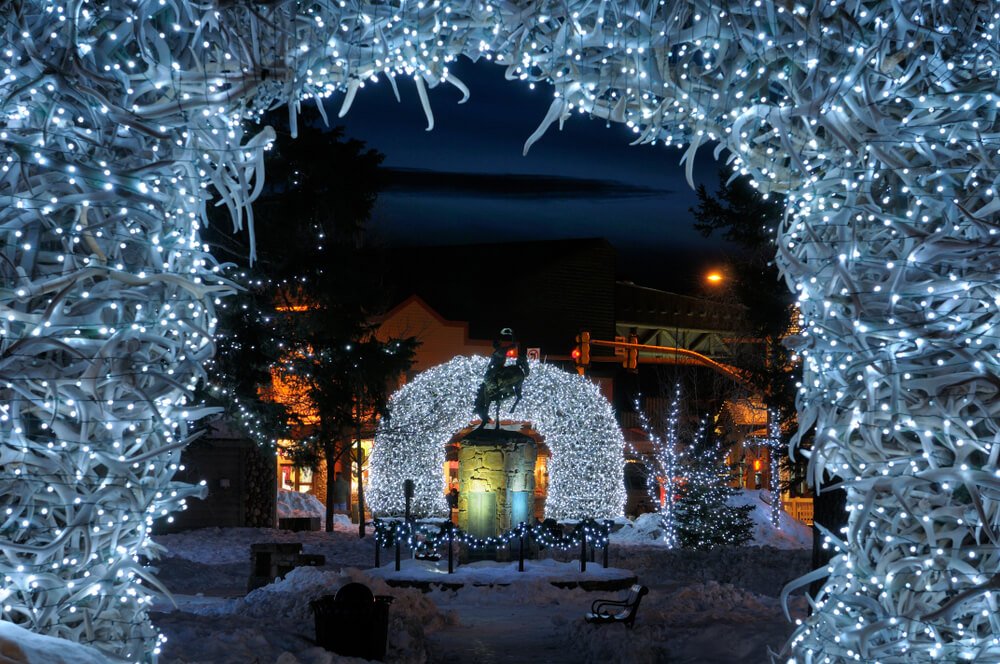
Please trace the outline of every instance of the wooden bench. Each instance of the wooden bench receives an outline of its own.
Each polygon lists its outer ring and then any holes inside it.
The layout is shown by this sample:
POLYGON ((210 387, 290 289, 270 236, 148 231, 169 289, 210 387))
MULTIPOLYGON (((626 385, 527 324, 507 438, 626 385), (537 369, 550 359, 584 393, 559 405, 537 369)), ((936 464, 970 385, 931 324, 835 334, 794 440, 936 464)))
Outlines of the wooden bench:
POLYGON ((591 610, 585 617, 587 622, 596 624, 619 623, 623 624, 628 628, 632 628, 641 599, 649 592, 647 587, 636 583, 630 589, 628 596, 623 600, 596 600, 592 605, 591 610))

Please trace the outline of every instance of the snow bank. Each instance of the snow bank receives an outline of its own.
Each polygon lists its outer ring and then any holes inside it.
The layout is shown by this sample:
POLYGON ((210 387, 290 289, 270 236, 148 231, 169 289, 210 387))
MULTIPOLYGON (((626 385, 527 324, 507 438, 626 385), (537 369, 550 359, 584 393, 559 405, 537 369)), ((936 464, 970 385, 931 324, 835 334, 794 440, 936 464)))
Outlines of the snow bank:
POLYGON ((380 579, 374 578, 357 569, 348 569, 341 574, 306 567, 293 570, 282 580, 254 591, 235 603, 233 614, 266 620, 278 615, 283 619, 302 625, 314 625, 314 618, 309 603, 325 595, 335 595, 339 588, 351 582, 358 582, 370 587, 374 595, 389 595, 394 598, 389 610, 388 661, 401 662, 422 662, 425 657, 425 642, 427 633, 456 622, 454 615, 442 613, 431 599, 418 590, 393 588, 380 579))
POLYGON ((336 515, 343 518, 335 520, 335 532, 295 532, 264 528, 205 528, 167 535, 156 535, 154 541, 165 548, 167 557, 176 557, 198 563, 213 565, 240 563, 249 565, 251 544, 270 542, 302 542, 304 553, 325 555, 328 566, 370 567, 374 561, 374 545, 373 530, 369 528, 369 536, 360 540, 357 534, 358 524, 353 524, 343 515, 336 515))
POLYGON ((662 541, 663 533, 659 513, 653 512, 639 515, 634 521, 626 520, 620 529, 611 533, 610 537, 612 545, 619 544, 647 544, 662 541))
POLYGON ((445 583, 459 583, 467 585, 505 585, 541 581, 548 583, 557 582, 605 581, 631 578, 636 575, 630 570, 610 567, 606 569, 599 563, 588 563, 586 572, 581 572, 579 562, 560 562, 552 559, 526 560, 523 572, 518 572, 518 562, 505 562, 483 561, 462 565, 455 565, 453 574, 447 573, 447 560, 429 561, 408 559, 401 561, 401 569, 397 572, 393 561, 377 569, 368 570, 367 574, 373 577, 411 581, 445 583))
MULTIPOLYGON (((766 650, 779 646, 787 636, 787 628, 778 600, 753 594, 730 585, 711 581, 690 585, 670 591, 655 588, 641 601, 634 629, 626 630, 617 625, 592 625, 577 619, 566 625, 568 633, 567 643, 577 649, 580 662, 606 662, 614 664, 656 664, 661 662, 711 664, 729 664, 733 662, 762 663, 770 661, 766 650)), ((798 601, 793 608, 795 615, 804 615, 803 603, 798 601)))
MULTIPOLYGON (((763 499, 767 492, 759 490, 740 490, 727 501, 732 506, 752 505, 756 508, 750 514, 753 525, 753 538, 748 545, 755 546, 766 546, 782 549, 810 549, 812 545, 812 529, 782 511, 779 520, 779 528, 774 528, 770 521, 770 504, 763 499)), ((663 534, 658 513, 647 513, 639 516, 633 521, 624 523, 623 527, 611 535, 612 544, 648 544, 662 541, 663 534)))
POLYGON ((7 621, 0 621, 0 661, 4 664, 111 664, 118 661, 110 659, 93 648, 70 641, 34 633, 7 621))
POLYGON ((169 637, 163 661, 173 664, 240 662, 274 662, 278 664, 315 664, 355 660, 334 655, 312 645, 315 621, 309 602, 325 595, 335 595, 338 589, 349 582, 358 582, 370 587, 375 595, 391 595, 394 599, 390 606, 386 661, 408 664, 423 664, 427 657, 427 634, 455 623, 457 618, 450 612, 442 612, 430 597, 416 590, 393 588, 357 569, 347 569, 340 573, 309 567, 295 568, 283 579, 258 589, 239 599, 213 602, 194 599, 178 602, 184 610, 163 615, 155 621, 169 637))
MULTIPOLYGON (((634 631, 617 625, 591 626, 582 620, 593 599, 619 597, 624 592, 570 590, 554 588, 548 579, 579 567, 573 551, 546 550, 551 559, 526 560, 526 578, 509 586, 466 586, 458 591, 435 591, 423 594, 414 589, 390 588, 377 576, 396 572, 363 570, 374 562, 374 538, 357 539, 356 525, 335 532, 289 532, 266 529, 205 529, 155 538, 170 551, 163 562, 168 588, 184 587, 189 595, 178 597, 179 609, 159 601, 152 621, 168 638, 160 664, 337 664, 360 661, 337 656, 314 645, 314 619, 308 602, 356 580, 370 586, 375 594, 391 595, 388 662, 422 664, 427 661, 480 662, 536 661, 557 664, 597 662, 696 664, 765 664, 767 647, 779 648, 791 632, 776 597, 785 583, 809 571, 810 551, 767 547, 726 547, 709 551, 669 550, 649 539, 626 545, 614 539, 609 552, 611 566, 631 570, 652 590, 643 602, 634 631), (296 569, 281 581, 239 598, 249 571, 249 547, 252 542, 302 542, 307 552, 327 555, 327 567, 296 569)), ((482 570, 481 582, 521 576, 513 563, 478 563, 456 567, 458 573, 482 570)), ((426 573, 448 577, 438 566, 403 559, 404 570, 421 564, 426 573)), ((587 579, 603 573, 599 563, 588 564, 587 579)))
POLYGON ((732 506, 753 505, 757 508, 749 514, 754 524, 752 544, 756 546, 771 546, 781 549, 811 549, 813 538, 812 529, 782 510, 779 517, 779 528, 774 528, 770 521, 771 508, 769 492, 761 490, 742 490, 726 501, 732 506))
POLYGON ((667 549, 659 545, 631 546, 611 545, 608 564, 618 567, 627 567, 635 571, 641 583, 652 583, 676 585, 713 581, 729 584, 762 595, 777 596, 787 583, 811 571, 811 550, 783 550, 770 547, 719 547, 709 551, 678 549, 667 549))
POLYGON ((323 504, 313 494, 283 490, 279 490, 277 501, 277 518, 299 518, 318 517, 325 520, 326 510, 323 504))

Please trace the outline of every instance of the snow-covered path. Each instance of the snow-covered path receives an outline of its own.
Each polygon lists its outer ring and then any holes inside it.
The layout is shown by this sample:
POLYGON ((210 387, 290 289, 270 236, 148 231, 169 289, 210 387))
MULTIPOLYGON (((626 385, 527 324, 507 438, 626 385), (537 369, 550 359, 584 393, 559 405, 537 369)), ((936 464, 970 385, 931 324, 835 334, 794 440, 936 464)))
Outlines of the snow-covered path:
POLYGON ((573 601, 580 592, 565 592, 566 597, 546 604, 521 601, 520 596, 501 592, 485 592, 492 597, 488 604, 483 604, 483 591, 478 591, 475 598, 467 598, 468 593, 459 591, 454 599, 441 599, 438 605, 456 613, 459 624, 446 627, 428 636, 428 664, 453 664, 458 661, 479 664, 521 664, 526 661, 556 664, 577 664, 581 661, 580 654, 566 647, 565 641, 558 636, 559 627, 581 616, 580 601, 573 601))
MULTIPOLYGON (((472 583, 457 591, 432 591, 389 587, 379 575, 396 574, 391 568, 373 573, 374 538, 358 539, 356 527, 344 524, 334 533, 290 532, 253 528, 206 529, 155 538, 165 549, 164 558, 155 562, 160 580, 177 596, 177 606, 161 598, 151 610, 152 620, 167 638, 160 664, 356 664, 362 660, 340 657, 315 645, 315 626, 309 601, 333 593, 350 581, 367 584, 376 595, 393 595, 389 616, 386 663, 399 664, 507 664, 527 662, 541 664, 766 664, 769 648, 780 648, 792 630, 776 598, 785 584, 809 571, 810 551, 799 548, 808 541, 808 530, 796 523, 783 524, 781 532, 771 530, 765 514, 758 515, 755 542, 770 545, 717 549, 709 552, 669 550, 656 543, 656 515, 626 526, 612 537, 609 571, 588 565, 587 580, 631 570, 651 591, 643 600, 633 631, 618 625, 590 626, 582 618, 596 598, 620 597, 623 593, 558 589, 549 582, 579 573, 572 553, 559 553, 561 564, 551 560, 529 560, 524 575, 499 565, 466 565, 452 578, 463 577, 472 583), (259 542, 301 542, 304 552, 326 556, 326 566, 294 569, 283 579, 245 595, 250 568, 250 545, 259 542), (508 586, 475 586, 484 581, 508 586)), ((29 661, 64 664, 101 661, 101 657, 83 646, 58 639, 37 637, 9 625, 0 634, 0 647, 31 650, 29 661)), ((792 601, 792 618, 804 615, 805 601, 800 596, 792 601)))
MULTIPOLYGON (((544 574, 506 587, 467 586, 460 590, 422 593, 418 590, 391 588, 368 572, 374 561, 373 539, 358 540, 355 529, 346 529, 333 533, 294 533, 262 529, 209 529, 156 538, 170 550, 159 564, 166 587, 183 594, 178 611, 164 602, 157 605, 154 622, 168 638, 161 664, 330 664, 361 661, 342 658, 315 646, 310 600, 334 591, 348 581, 362 581, 377 594, 392 594, 387 662, 402 664, 504 664, 530 661, 536 664, 658 664, 765 664, 768 647, 778 648, 792 631, 776 598, 785 583, 808 571, 809 551, 757 547, 719 549, 709 552, 671 551, 631 534, 611 544, 610 566, 632 570, 651 591, 643 601, 634 630, 617 625, 593 626, 582 620, 594 599, 619 596, 622 592, 590 592, 554 588, 544 574), (286 579, 243 596, 250 563, 250 543, 300 541, 305 552, 326 555, 326 567, 294 570, 286 579)), ((793 608, 801 615, 804 600, 798 599, 793 608)), ((534 571, 545 565, 533 560, 534 571)), ((598 574, 597 564, 588 574, 598 574)))

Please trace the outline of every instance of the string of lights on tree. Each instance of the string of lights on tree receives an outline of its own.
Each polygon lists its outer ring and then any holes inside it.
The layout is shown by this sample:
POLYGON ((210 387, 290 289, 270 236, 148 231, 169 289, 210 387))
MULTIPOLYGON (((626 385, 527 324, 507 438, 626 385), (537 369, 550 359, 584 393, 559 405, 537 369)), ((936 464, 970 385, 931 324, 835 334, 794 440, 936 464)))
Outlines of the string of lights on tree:
MULTIPOLYGON (((513 414, 506 413, 514 399, 507 400, 501 409, 501 418, 527 423, 542 437, 551 454, 545 511, 546 517, 561 520, 588 518, 603 519, 621 517, 625 503, 623 437, 611 407, 596 385, 583 377, 548 364, 532 363, 530 372, 523 385, 523 397, 513 414)), ((488 358, 460 356, 425 371, 394 394, 389 403, 389 417, 382 419, 376 432, 370 459, 368 500, 373 513, 383 516, 404 514, 403 480, 410 479, 416 483, 411 508, 417 516, 440 516, 447 515, 445 465, 446 448, 452 437, 472 424, 474 398, 487 366, 488 358)))
POLYGON ((722 545, 741 546, 752 538, 752 522, 749 515, 756 507, 752 505, 737 506, 728 504, 729 499, 740 491, 731 486, 733 471, 726 461, 726 448, 718 438, 707 434, 707 422, 702 418, 684 453, 683 481, 675 508, 676 520, 675 529, 680 547, 706 550, 722 545))
POLYGON ((682 394, 680 385, 676 383, 669 408, 661 427, 654 427, 642 407, 641 397, 635 402, 641 425, 652 446, 652 455, 643 454, 630 445, 632 455, 652 466, 647 482, 650 498, 658 507, 663 535, 661 539, 671 548, 679 547, 707 549, 722 545, 740 546, 750 540, 752 524, 748 516, 755 506, 731 506, 727 501, 739 491, 731 486, 734 469, 728 464, 727 448, 716 438, 708 439, 704 419, 686 444, 682 444, 679 429, 681 414, 682 394))
POLYGON ((769 492, 771 497, 770 518, 771 526, 776 529, 780 529, 780 519, 783 508, 781 489, 780 466, 781 437, 780 414, 773 409, 768 409, 768 437, 766 443, 769 453, 769 492))
POLYGON ((678 546, 676 527, 677 523, 676 502, 678 491, 678 482, 683 481, 683 473, 681 461, 682 453, 679 449, 678 428, 680 418, 681 396, 680 385, 676 383, 668 412, 660 428, 655 427, 649 420, 642 405, 641 394, 637 396, 635 406, 640 419, 640 425, 647 436, 652 447, 652 455, 643 455, 632 447, 632 453, 635 457, 647 460, 647 489, 649 497, 653 504, 658 506, 662 531, 661 539, 667 548, 674 548, 678 546))
POLYGON ((799 400, 800 431, 815 430, 811 475, 828 470, 846 482, 851 519, 815 609, 797 630, 785 654, 798 662, 1000 660, 1000 629, 989 585, 999 570, 996 430, 998 202, 998 23, 993 3, 843 0, 806 4, 696 1, 645 6, 633 1, 497 3, 480 0, 380 3, 355 0, 195 3, 150 1, 27 0, 3 5, 3 77, 0 81, 0 231, 3 235, 0 360, 3 510, 10 509, 2 563, 6 616, 39 631, 93 642, 127 659, 152 658, 157 642, 143 612, 148 596, 136 558, 149 550, 145 515, 167 509, 178 449, 185 441, 186 401, 211 351, 214 305, 226 289, 198 237, 207 203, 222 203, 240 225, 260 184, 258 169, 269 132, 246 133, 242 120, 268 106, 344 91, 343 114, 361 88, 381 77, 411 79, 432 127, 428 89, 445 81, 466 92, 448 66, 459 55, 498 62, 526 84, 552 83, 553 105, 526 147, 575 113, 625 125, 638 142, 684 146, 690 176, 696 149, 713 140, 730 151, 733 169, 751 175, 762 190, 788 192, 788 214, 780 229, 778 262, 806 320, 797 345, 805 367, 799 400), (77 498, 120 513, 121 535, 109 535, 96 511, 73 508, 77 498), (63 478, 38 493, 30 476, 63 478), (56 454, 64 441, 78 451, 56 454))
MULTIPOLYGON (((206 363, 206 389, 208 393, 208 403, 221 405, 227 422, 235 424, 239 431, 263 450, 275 454, 279 454, 279 441, 290 439, 294 425, 309 424, 315 417, 314 408, 303 395, 305 387, 291 384, 282 396, 291 403, 279 403, 274 394, 257 386, 257 398, 241 397, 226 366, 218 361, 221 356, 230 362, 239 361, 246 356, 242 347, 240 336, 227 329, 219 329, 214 336, 218 354, 206 363)), ((225 265, 223 275, 242 292, 253 295, 242 301, 237 297, 222 301, 218 306, 224 316, 226 310, 234 306, 249 307, 250 311, 244 313, 250 320, 260 338, 257 343, 268 343, 272 352, 264 354, 271 361, 267 368, 272 379, 288 383, 294 383, 292 363, 289 358, 291 344, 281 334, 288 328, 287 318, 296 314, 283 309, 283 299, 276 294, 289 290, 287 283, 270 279, 255 270, 239 269, 232 265, 225 265)), ((311 435, 300 436, 299 440, 310 439, 311 435)), ((260 351, 252 348, 247 354, 260 351)))

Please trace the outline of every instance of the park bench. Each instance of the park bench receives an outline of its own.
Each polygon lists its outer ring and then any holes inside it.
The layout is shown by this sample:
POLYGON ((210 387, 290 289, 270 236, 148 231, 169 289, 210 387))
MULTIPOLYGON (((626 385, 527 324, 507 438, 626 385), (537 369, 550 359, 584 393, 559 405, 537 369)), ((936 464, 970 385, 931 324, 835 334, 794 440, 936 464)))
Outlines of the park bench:
POLYGON ((649 592, 647 587, 636 583, 630 589, 628 596, 623 600, 597 600, 592 604, 591 611, 585 617, 587 622, 597 624, 620 623, 629 628, 633 626, 636 614, 642 597, 649 592))

